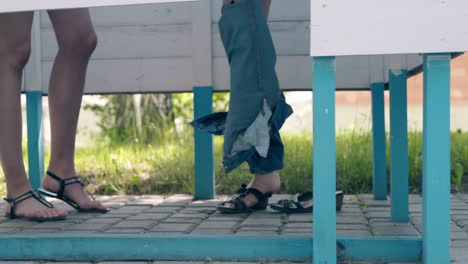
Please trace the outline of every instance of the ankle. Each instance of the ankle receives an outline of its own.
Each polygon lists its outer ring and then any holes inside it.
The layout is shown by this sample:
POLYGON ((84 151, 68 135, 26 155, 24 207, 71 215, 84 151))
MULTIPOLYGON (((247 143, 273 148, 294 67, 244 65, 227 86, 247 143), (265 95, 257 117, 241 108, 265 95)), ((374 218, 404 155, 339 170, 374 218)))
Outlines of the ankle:
POLYGON ((54 165, 50 164, 47 170, 54 174, 60 178, 65 179, 63 178, 68 178, 76 176, 76 174, 75 167, 72 165, 66 166, 54 165))
POLYGON ((256 181, 265 183, 269 183, 273 184, 276 183, 280 183, 280 176, 278 172, 276 171, 271 172, 266 174, 255 174, 254 177, 253 181, 256 181))
POLYGON ((25 182, 15 183, 7 183, 7 197, 10 198, 14 198, 19 196, 31 190, 32 189, 28 181, 25 182))
POLYGON ((250 184, 250 186, 254 187, 258 189, 263 192, 275 192, 279 191, 281 184, 280 176, 278 172, 276 171, 266 174, 256 174, 250 184))

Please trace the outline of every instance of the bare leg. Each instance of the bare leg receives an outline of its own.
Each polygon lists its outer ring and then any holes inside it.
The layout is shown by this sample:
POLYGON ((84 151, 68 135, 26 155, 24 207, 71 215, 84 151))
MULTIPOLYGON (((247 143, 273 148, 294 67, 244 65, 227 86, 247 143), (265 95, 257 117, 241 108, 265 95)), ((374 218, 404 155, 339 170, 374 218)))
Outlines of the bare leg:
MULTIPOLYGON (((7 196, 10 198, 15 198, 32 189, 26 175, 22 153, 21 141, 22 137, 22 130, 20 98, 22 71, 29 58, 30 50, 30 34, 33 16, 33 12, 18 13, 0 14, 0 124, 0 154, 3 170, 6 176, 7 190, 7 196)), ((50 209, 41 204, 34 199, 27 199, 16 206, 16 215, 21 216, 42 218, 62 216, 66 216, 67 212, 62 210, 54 209, 50 209)), ((6 205, 6 212, 9 213, 10 205, 6 205)))
MULTIPOLYGON (((51 157, 48 169, 55 174, 64 179, 76 176, 74 160, 76 130, 84 87, 88 62, 97 44, 97 38, 87 9, 75 9, 71 10, 60 10, 48 11, 57 37, 59 49, 52 71, 49 90, 49 102, 51 125, 51 157)), ((83 187, 78 184, 66 186, 65 195, 75 201, 82 209, 90 209, 95 208, 104 209, 104 205, 92 200, 83 187)), ((57 191, 59 187, 58 183, 49 177, 45 176, 42 184, 46 189, 57 191)))
MULTIPOLYGON (((279 191, 281 183, 280 176, 278 172, 274 171, 266 174, 256 174, 252 179, 248 185, 248 187, 256 188, 263 193, 274 192, 279 191)), ((257 198, 253 195, 248 195, 243 198, 243 200, 249 208, 257 203, 257 198)), ((261 0, 262 7, 266 18, 268 18, 270 8, 271 4, 271 0, 261 0)), ((241 0, 223 0, 223 4, 229 4, 233 2, 237 3, 241 0)), ((235 195, 231 197, 233 199, 239 195, 235 195)), ((231 208, 235 206, 231 204, 231 208)))

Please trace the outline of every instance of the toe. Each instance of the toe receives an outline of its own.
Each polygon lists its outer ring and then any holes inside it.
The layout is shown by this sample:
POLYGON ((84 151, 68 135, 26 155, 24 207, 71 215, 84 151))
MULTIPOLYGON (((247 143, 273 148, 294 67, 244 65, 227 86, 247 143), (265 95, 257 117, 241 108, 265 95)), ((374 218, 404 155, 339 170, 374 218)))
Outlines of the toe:
POLYGON ((30 217, 41 218, 45 218, 46 216, 42 211, 38 210, 34 211, 31 215, 29 215, 30 217))
POLYGON ((61 209, 55 209, 60 217, 64 217, 68 215, 68 211, 61 209))
POLYGON ((59 215, 56 209, 51 209, 49 213, 49 217, 55 218, 59 216, 59 215))
POLYGON ((105 210, 107 209, 103 204, 98 201, 93 201, 93 208, 101 210, 105 210))

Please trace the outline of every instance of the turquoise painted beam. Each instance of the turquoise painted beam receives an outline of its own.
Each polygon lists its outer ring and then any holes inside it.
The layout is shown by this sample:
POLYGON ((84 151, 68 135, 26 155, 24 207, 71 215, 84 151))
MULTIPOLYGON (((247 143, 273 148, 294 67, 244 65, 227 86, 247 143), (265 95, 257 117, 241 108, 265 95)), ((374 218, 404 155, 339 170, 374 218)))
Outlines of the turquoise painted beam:
POLYGON ((314 212, 313 217, 314 222, 313 229, 314 246, 313 250, 314 254, 313 259, 313 263, 323 263, 332 264, 336 263, 336 153, 335 128, 335 100, 336 78, 336 70, 335 57, 319 57, 312 58, 313 64, 313 169, 314 212))
POLYGON ((344 251, 341 257, 356 260, 370 260, 382 262, 392 261, 417 261, 421 259, 422 249, 422 242, 420 237, 352 237, 342 238, 338 237, 339 244, 343 246, 344 251))
POLYGON ((391 219, 395 222, 409 222, 409 185, 408 152, 407 116, 407 70, 389 70, 390 104, 390 165, 391 187, 391 219))
MULTIPOLYGON (((201 131, 194 129, 194 137, 195 183, 195 190, 194 199, 199 200, 213 199, 215 195, 215 183, 214 160, 213 136, 206 132, 201 131)), ((213 88, 210 86, 206 87, 193 87, 194 95, 194 119, 196 119, 212 113, 212 98, 213 88)))
MULTIPOLYGON (((9 259, 24 260, 28 259, 43 260, 88 261, 113 260, 208 260, 229 260, 256 261, 260 259, 277 260, 306 260, 312 257, 313 243, 311 237, 249 236, 219 236, 197 235, 163 235, 141 234, 136 235, 124 234, 62 234, 36 235, 0 235, 0 259, 4 260, 9 259)), ((415 261, 420 260, 422 242, 420 237, 407 237, 403 238, 393 237, 344 237, 338 239, 338 243, 342 245, 341 256, 352 259, 361 259, 385 261, 415 261)))
POLYGON ((387 183, 386 160, 386 145, 385 122, 385 110, 384 93, 385 85, 382 83, 371 83, 372 107, 372 132, 373 154, 373 189, 374 199, 379 200, 387 200, 387 183))
POLYGON ((424 54, 423 59, 424 85, 423 106, 423 231, 424 235, 423 246, 423 259, 425 264, 439 264, 450 263, 450 54, 424 54))
POLYGON ((27 115, 27 128, 28 158, 29 178, 32 188, 36 189, 40 187, 44 171, 44 157, 43 140, 42 117, 42 91, 26 91, 27 115))

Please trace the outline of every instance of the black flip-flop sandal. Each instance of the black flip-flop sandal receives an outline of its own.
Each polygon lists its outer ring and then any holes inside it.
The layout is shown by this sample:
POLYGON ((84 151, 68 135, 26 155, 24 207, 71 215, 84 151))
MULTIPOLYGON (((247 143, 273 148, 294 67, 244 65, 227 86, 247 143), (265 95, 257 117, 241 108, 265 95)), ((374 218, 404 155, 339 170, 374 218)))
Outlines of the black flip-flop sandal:
POLYGON ((268 200, 272 195, 272 193, 261 193, 258 189, 254 188, 246 188, 245 183, 235 193, 240 195, 234 199, 220 203, 217 208, 220 212, 228 214, 245 213, 252 212, 256 210, 265 210, 268 204, 268 200), (248 207, 243 200, 249 194, 253 195, 257 198, 257 202, 255 205, 248 207), (234 207, 231 206, 234 205, 234 207))
MULTIPOLYGON (((297 201, 293 200, 285 199, 280 200, 274 204, 270 204, 270 208, 279 212, 288 214, 297 213, 309 213, 313 211, 313 196, 312 192, 306 192, 298 196, 297 201)), ((341 191, 336 191, 336 211, 340 211, 343 203, 344 193, 341 191)))
MULTIPOLYGON (((74 184, 80 184, 84 189, 85 185, 81 179, 81 178, 77 176, 65 179, 62 179, 53 173, 47 170, 47 175, 58 182, 60 185, 59 191, 56 193, 48 190, 44 188, 38 190, 40 193, 46 196, 58 199, 63 201, 73 207, 76 211, 84 213, 107 213, 110 209, 99 209, 95 208, 89 209, 83 209, 72 199, 63 194, 64 193, 66 186, 74 184)), ((93 199, 95 198, 92 195, 88 193, 93 199)))
POLYGON ((32 217, 20 216, 16 215, 16 205, 28 199, 33 198, 48 208, 55 208, 52 204, 46 200, 38 193, 35 191, 31 190, 15 198, 3 198, 7 203, 11 204, 10 212, 5 214, 5 217, 11 219, 20 219, 29 221, 42 222, 53 221, 57 221, 67 219, 63 216, 49 217, 32 217))

